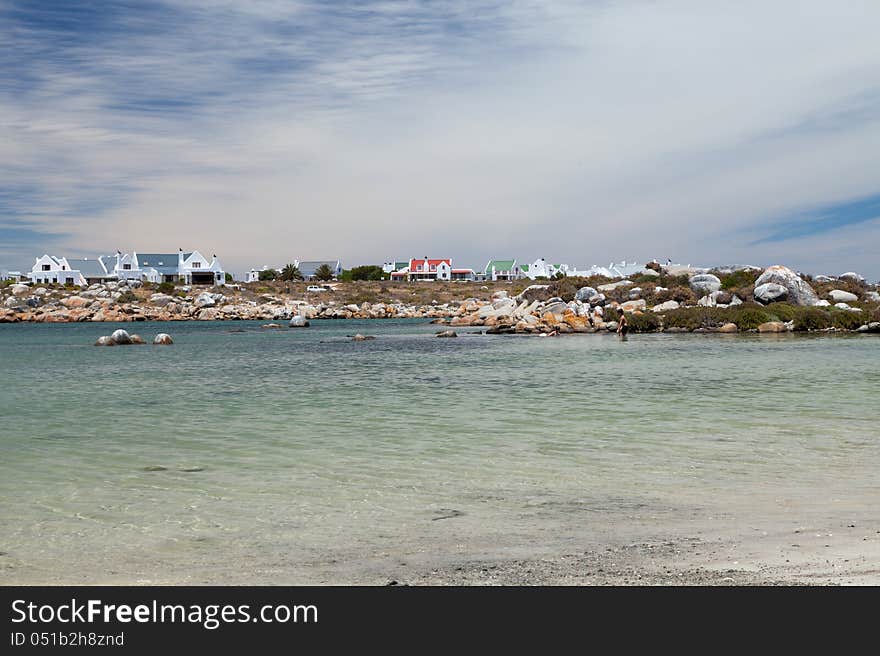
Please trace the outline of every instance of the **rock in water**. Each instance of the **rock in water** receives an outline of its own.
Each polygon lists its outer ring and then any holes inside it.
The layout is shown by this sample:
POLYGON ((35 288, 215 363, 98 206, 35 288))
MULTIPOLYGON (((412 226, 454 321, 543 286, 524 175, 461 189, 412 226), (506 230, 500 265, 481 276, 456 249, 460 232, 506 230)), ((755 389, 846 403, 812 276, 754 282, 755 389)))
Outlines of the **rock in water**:
POLYGON ((720 290, 721 286, 721 282, 718 277, 712 274, 698 274, 691 277, 689 282, 690 286, 695 292, 706 295, 720 290))
POLYGON ((832 301, 837 302, 853 302, 858 301, 858 296, 852 293, 841 290, 833 289, 828 294, 832 301))
POLYGON ((787 300, 789 292, 787 288, 777 283, 766 283, 755 287, 754 294, 755 299, 760 302, 766 304, 774 302, 783 301, 787 300))
POLYGON ((769 322, 763 323, 758 326, 758 333, 780 333, 786 330, 785 324, 782 322, 777 321, 773 322, 769 322))
POLYGON ((165 333, 160 333, 155 336, 153 343, 155 345, 169 345, 173 344, 173 340, 172 340, 171 336, 165 333))
POLYGON ((116 344, 125 345, 133 343, 128 332, 122 329, 118 329, 112 333, 111 338, 116 344))
POLYGON ((300 315, 296 315, 291 318, 289 322, 289 327, 294 328, 300 328, 309 327, 309 322, 304 316, 300 315))
POLYGON ((142 337, 136 334, 131 334, 130 339, 131 344, 145 344, 145 342, 142 337))
POLYGON ((457 337, 457 333, 455 331, 451 330, 447 330, 445 331, 439 332, 434 336, 441 338, 446 338, 457 337))
POLYGON ((734 323, 726 323, 718 329, 718 332, 723 333, 738 333, 738 326, 734 323))
POLYGON ((93 344, 96 346, 115 346, 117 343, 109 336, 102 336, 93 344))
POLYGON ((373 340, 376 338, 373 336, 366 336, 358 333, 352 337, 353 342, 354 341, 362 341, 373 340))
MULTIPOLYGON (((781 265, 776 265, 767 268, 755 282, 755 298, 764 302, 773 302, 760 299, 757 290, 768 283, 783 286, 787 291, 786 300, 791 304, 803 306, 814 306, 819 299, 812 287, 791 270, 781 265)), ((772 300, 784 300, 775 298, 772 300)))

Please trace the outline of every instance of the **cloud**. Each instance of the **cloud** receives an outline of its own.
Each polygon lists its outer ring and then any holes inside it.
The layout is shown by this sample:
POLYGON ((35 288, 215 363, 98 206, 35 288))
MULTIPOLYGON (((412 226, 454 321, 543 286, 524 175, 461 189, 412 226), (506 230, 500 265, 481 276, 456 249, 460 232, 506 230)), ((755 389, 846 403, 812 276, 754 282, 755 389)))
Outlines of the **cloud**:
POLYGON ((34 239, 25 260, 42 250, 39 231, 69 235, 57 245, 86 256, 118 248, 152 250, 185 246, 218 253, 232 271, 299 258, 341 257, 349 265, 429 254, 455 257, 458 263, 479 266, 491 257, 548 258, 584 265, 619 259, 673 259, 707 264, 737 262, 854 269, 880 278, 873 223, 823 220, 823 207, 845 214, 862 199, 877 197, 880 132, 880 8, 869 2, 748 2, 712 6, 695 1, 647 2, 243 2, 205 0, 185 3, 102 3, 101 11, 75 3, 0 3, 0 136, 4 145, 0 189, 26 206, 34 239), (840 261, 829 261, 827 245, 833 241, 840 261))

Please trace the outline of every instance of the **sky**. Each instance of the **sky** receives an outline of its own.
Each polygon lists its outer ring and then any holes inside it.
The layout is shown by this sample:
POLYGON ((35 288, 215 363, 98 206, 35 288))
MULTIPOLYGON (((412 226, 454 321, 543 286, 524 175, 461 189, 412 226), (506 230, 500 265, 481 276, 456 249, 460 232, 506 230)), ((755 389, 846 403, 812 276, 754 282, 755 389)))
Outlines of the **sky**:
POLYGON ((106 0, 0 0, 0 269, 27 269, 43 253, 80 257, 121 251, 162 252, 197 249, 234 272, 296 260, 341 259, 345 267, 418 257, 453 257, 455 266, 483 267, 488 259, 550 260, 582 267, 614 261, 671 260, 693 265, 782 264, 810 273, 856 272, 880 280, 880 3, 875 1, 583 0, 579 2, 527 0, 404 0, 317 2, 305 0, 106 0))

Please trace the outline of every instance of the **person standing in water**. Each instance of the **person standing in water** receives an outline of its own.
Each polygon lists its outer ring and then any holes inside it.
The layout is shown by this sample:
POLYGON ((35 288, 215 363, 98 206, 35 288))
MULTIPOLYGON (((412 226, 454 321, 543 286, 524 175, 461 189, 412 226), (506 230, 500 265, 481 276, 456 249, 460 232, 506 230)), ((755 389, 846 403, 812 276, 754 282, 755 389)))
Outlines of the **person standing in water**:
POLYGON ((629 326, 623 309, 621 307, 619 310, 619 314, 617 330, 618 335, 622 338, 625 338, 627 334, 629 326))

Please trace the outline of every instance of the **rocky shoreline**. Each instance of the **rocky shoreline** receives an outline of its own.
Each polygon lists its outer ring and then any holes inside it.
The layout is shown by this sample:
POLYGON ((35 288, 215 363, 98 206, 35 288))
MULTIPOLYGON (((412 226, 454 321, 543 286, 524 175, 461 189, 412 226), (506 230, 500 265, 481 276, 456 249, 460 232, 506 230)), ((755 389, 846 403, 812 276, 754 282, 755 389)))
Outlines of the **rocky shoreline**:
MULTIPOLYGON (((111 322, 253 320, 290 322, 291 327, 305 326, 313 319, 424 319, 454 327, 485 327, 488 333, 541 335, 616 331, 618 314, 623 309, 631 332, 749 332, 771 333, 810 331, 880 332, 880 292, 855 273, 806 279, 785 267, 734 267, 673 273, 656 264, 631 279, 564 279, 532 284, 499 283, 478 287, 483 296, 429 303, 407 303, 400 300, 349 302, 332 298, 308 299, 273 289, 261 292, 239 285, 199 290, 187 286, 159 289, 136 282, 109 282, 84 289, 8 284, 0 288, 0 323, 41 322, 111 322)), ((421 291, 434 283, 414 283, 421 291)))

